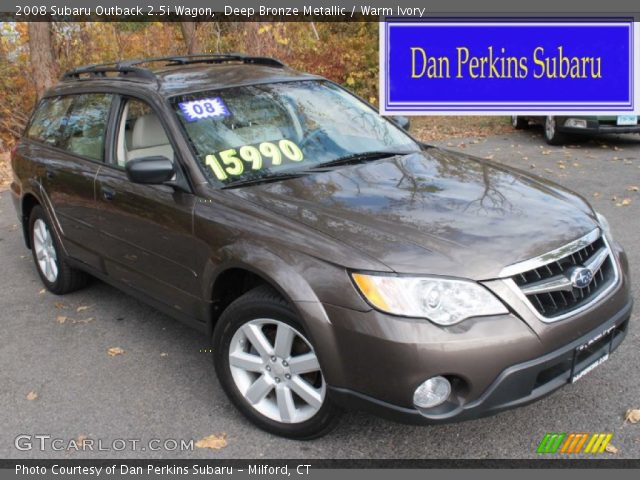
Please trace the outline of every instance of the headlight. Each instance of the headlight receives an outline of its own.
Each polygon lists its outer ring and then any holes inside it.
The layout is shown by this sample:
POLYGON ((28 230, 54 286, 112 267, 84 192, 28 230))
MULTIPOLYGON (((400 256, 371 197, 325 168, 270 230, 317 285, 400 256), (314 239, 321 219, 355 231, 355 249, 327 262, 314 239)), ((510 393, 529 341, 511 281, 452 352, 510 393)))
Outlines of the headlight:
POLYGON ((352 276, 362 295, 376 308, 387 313, 404 316, 426 318, 437 324, 446 326, 458 323, 469 317, 504 314, 509 312, 504 305, 491 293, 487 289, 472 281, 443 279, 435 277, 404 277, 360 274, 355 272, 352 276))
POLYGON ((612 238, 611 232, 610 225, 608 221, 605 216, 597 212, 596 211, 596 216, 599 224, 605 236, 610 239, 612 238))

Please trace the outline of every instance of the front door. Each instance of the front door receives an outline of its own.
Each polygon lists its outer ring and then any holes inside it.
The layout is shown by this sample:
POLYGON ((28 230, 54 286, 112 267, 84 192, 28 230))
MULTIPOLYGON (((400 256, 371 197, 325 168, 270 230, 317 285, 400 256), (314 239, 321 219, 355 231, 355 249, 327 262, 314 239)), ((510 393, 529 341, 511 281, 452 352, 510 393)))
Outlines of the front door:
POLYGON ((96 179, 96 194, 99 207, 99 223, 105 268, 108 275, 151 297, 192 317, 198 317, 202 307, 202 291, 200 287, 200 274, 194 253, 200 245, 193 235, 193 216, 195 196, 165 185, 152 185, 136 184, 128 180, 124 167, 127 161, 146 156, 163 156, 176 161, 171 143, 159 119, 147 104, 137 99, 123 99, 124 105, 120 110, 112 164, 101 169, 96 179))

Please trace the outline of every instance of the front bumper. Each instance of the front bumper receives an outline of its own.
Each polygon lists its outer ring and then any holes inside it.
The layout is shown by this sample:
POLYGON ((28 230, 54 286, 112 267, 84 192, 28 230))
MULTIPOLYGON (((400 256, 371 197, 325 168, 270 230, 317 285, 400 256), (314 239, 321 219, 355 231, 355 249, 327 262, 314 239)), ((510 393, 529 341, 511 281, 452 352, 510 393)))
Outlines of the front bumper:
POLYGON ((626 335, 632 307, 631 301, 614 316, 594 330, 559 349, 534 359, 514 365, 504 370, 478 399, 453 409, 422 411, 418 409, 398 406, 343 388, 329 387, 332 398, 344 408, 368 411, 383 417, 404 423, 419 424, 431 424, 467 420, 489 415, 530 403, 547 395, 570 382, 574 376, 613 351, 620 345, 626 335), (610 332, 580 354, 575 350, 604 332, 610 332))
MULTIPOLYGON (((559 125, 557 128, 559 132, 574 134, 598 135, 605 134, 617 134, 640 133, 640 124, 634 125, 618 125, 611 123, 604 123, 594 120, 588 120, 586 128, 567 127, 563 125, 559 125)), ((563 119, 562 122, 563 124, 566 119, 563 119)))

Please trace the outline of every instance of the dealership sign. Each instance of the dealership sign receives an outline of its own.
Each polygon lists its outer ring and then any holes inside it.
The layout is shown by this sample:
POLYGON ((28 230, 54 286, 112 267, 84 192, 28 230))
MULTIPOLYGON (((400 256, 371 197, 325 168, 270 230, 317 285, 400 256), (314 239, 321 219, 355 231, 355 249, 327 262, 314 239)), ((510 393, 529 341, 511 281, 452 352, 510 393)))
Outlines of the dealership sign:
POLYGON ((640 109, 640 24, 627 20, 553 22, 549 21, 419 21, 388 17, 380 26, 380 105, 382 114, 439 114, 444 113, 485 114, 530 113, 536 115, 580 112, 584 114, 601 114, 638 113, 640 109))

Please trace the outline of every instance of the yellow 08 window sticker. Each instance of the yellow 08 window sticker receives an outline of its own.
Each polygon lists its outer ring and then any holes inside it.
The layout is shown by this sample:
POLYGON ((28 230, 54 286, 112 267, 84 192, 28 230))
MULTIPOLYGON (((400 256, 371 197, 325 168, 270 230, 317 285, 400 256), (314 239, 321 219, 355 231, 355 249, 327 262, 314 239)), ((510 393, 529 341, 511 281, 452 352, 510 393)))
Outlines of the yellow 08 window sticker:
POLYGON ((239 176, 243 174, 246 169, 257 170, 262 169, 266 159, 268 159, 271 166, 281 165, 284 159, 295 162, 303 161, 304 157, 303 153, 299 146, 293 141, 287 139, 283 139, 276 142, 263 142, 257 145, 247 145, 217 152, 216 154, 210 154, 205 157, 205 164, 210 167, 218 180, 223 181, 227 180, 231 176, 239 176))

